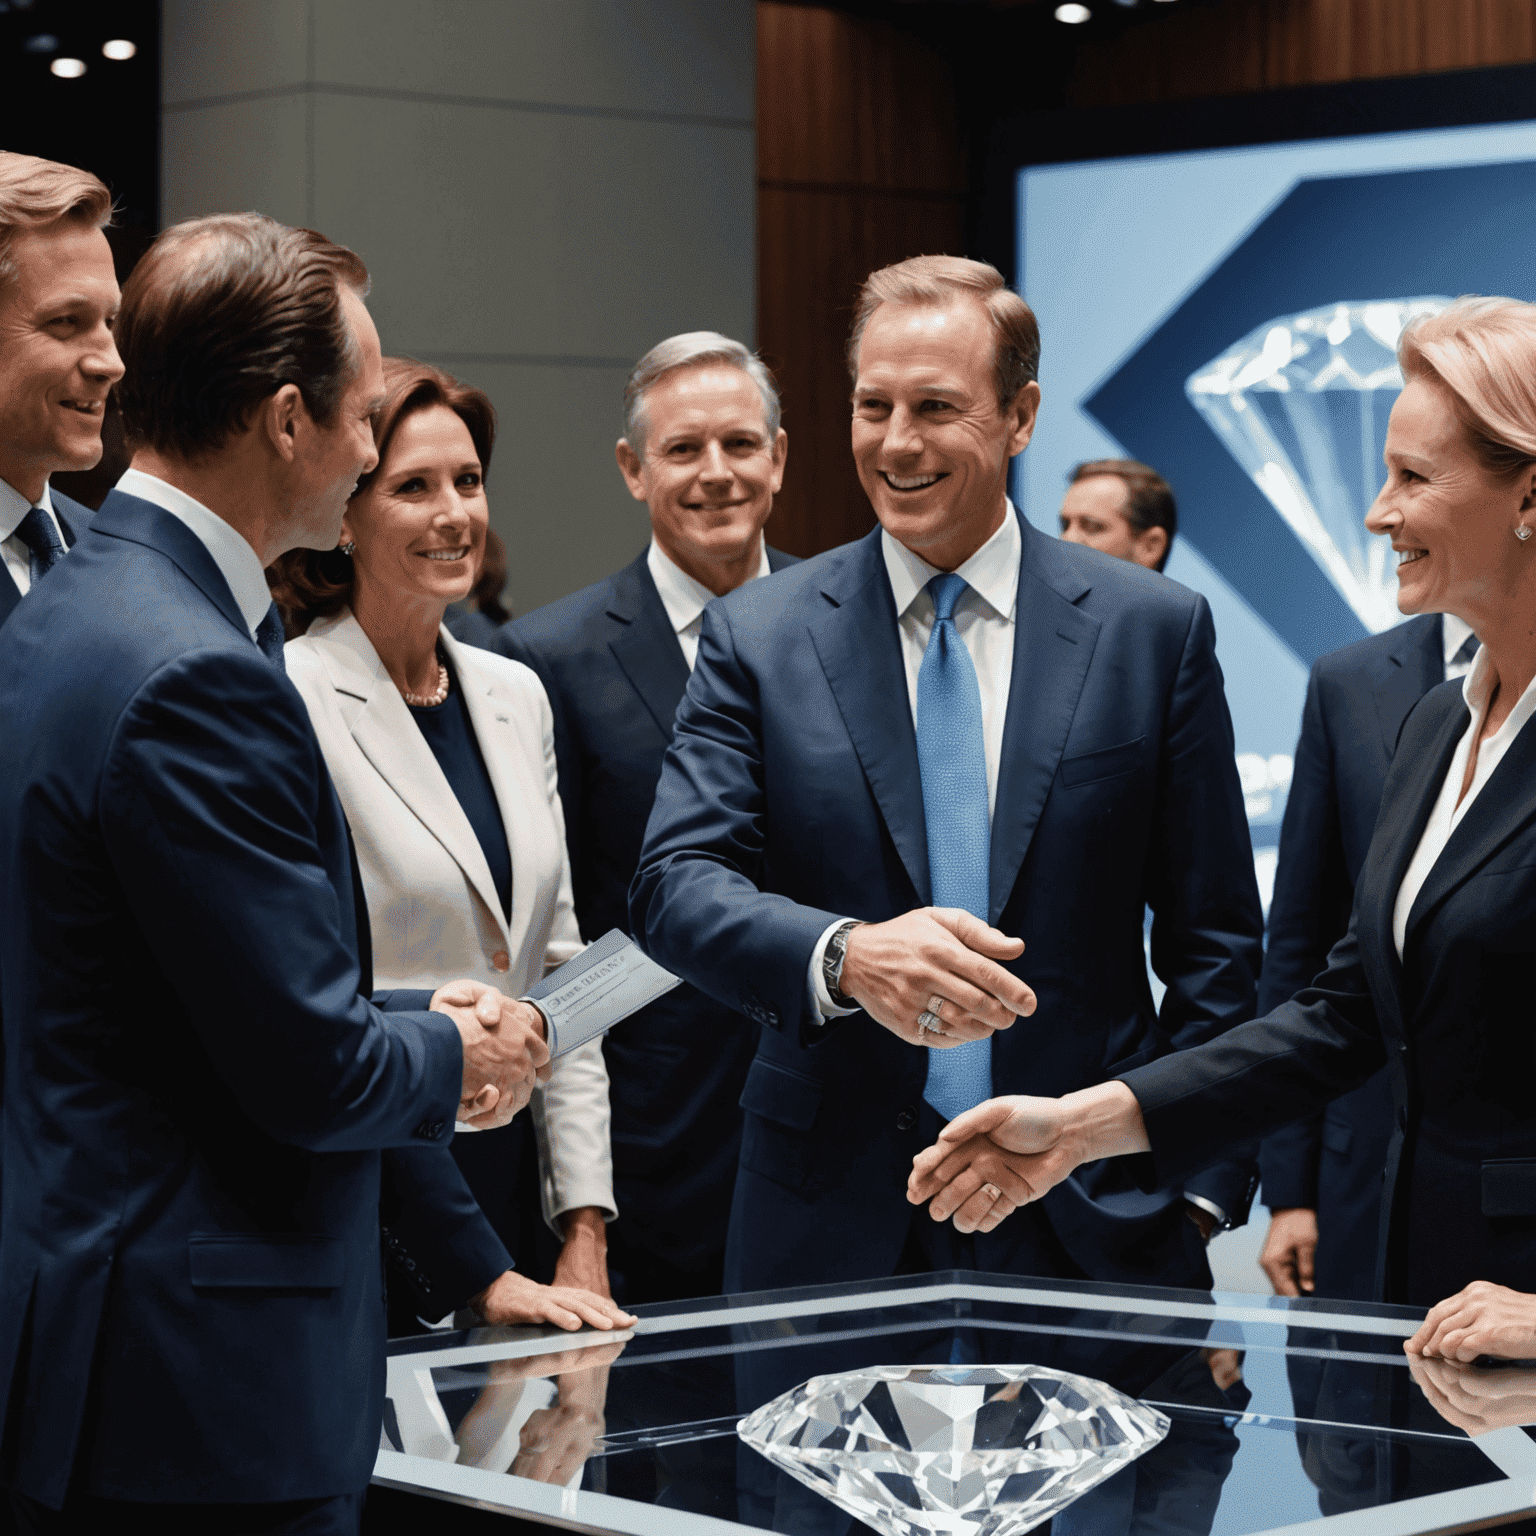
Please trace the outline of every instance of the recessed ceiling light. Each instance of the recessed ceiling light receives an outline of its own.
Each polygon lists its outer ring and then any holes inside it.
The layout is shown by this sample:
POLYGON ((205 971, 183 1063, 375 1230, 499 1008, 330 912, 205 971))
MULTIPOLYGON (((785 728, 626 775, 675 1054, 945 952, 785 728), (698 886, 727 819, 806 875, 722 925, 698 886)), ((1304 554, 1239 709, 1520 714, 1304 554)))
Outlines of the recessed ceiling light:
POLYGON ((132 59, 137 54, 137 47, 133 42, 125 39, 115 39, 105 42, 102 46, 101 52, 107 59, 115 61, 124 61, 132 59))
POLYGON ((1068 3, 1058 5, 1054 13, 1057 20, 1067 24, 1081 24, 1091 19, 1091 12, 1087 5, 1077 3, 1068 3))
POLYGON ((85 74, 87 67, 84 61, 76 58, 55 58, 50 65, 50 72, 57 77, 69 79, 77 78, 85 74))

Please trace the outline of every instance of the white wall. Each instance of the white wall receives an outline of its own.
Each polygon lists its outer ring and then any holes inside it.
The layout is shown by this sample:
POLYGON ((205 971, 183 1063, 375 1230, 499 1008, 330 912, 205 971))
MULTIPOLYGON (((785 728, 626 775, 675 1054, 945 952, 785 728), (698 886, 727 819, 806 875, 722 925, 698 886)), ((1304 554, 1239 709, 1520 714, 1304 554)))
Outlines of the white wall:
POLYGON ((628 499, 613 460, 623 380, 637 356, 675 332, 712 327, 753 345, 755 294, 754 0, 167 0, 163 8, 162 223, 208 212, 252 208, 317 229, 361 254, 375 282, 370 303, 386 349, 434 361, 489 392, 501 421, 490 481, 492 521, 509 545, 509 605, 521 613, 597 579, 632 558, 647 537, 644 508, 628 499))

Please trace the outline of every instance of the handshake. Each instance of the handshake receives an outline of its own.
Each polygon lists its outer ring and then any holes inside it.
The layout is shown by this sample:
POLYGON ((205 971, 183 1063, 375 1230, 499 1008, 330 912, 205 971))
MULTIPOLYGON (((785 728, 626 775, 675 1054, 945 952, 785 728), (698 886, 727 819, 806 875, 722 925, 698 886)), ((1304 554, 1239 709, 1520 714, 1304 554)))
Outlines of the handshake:
POLYGON ((916 1157, 906 1196, 913 1205, 927 1203, 934 1221, 952 1219, 959 1232, 990 1232, 1019 1207, 1039 1199, 1084 1162, 1150 1150, 1139 1102, 1124 1083, 1111 1081, 1055 1099, 1012 1096, 991 1099, 962 1114, 945 1126, 935 1144, 916 1157))
POLYGON ((529 1103, 534 1086, 549 1079, 551 1069, 544 1016, 529 1003, 517 1001, 481 981, 461 980, 447 984, 434 994, 429 1008, 447 1014, 457 1024, 463 1046, 463 1084, 457 1118, 459 1123, 475 1129, 492 1129, 506 1124, 529 1103))

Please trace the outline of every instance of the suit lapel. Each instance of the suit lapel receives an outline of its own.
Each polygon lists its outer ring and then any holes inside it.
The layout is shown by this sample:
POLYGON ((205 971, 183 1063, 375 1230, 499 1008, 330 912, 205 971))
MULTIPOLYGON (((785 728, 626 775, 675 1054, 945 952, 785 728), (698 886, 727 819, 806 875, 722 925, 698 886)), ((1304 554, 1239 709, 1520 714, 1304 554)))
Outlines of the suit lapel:
POLYGON ((1387 761, 1392 759, 1403 722, 1422 696, 1444 679, 1444 667, 1441 622, 1438 615, 1408 622, 1394 632, 1395 643, 1388 652, 1377 675, 1374 695, 1387 761))
POLYGON ((996 924, 1011 893, 1049 794, 1101 629, 1099 623, 1074 605, 1090 588, 1078 578, 1065 583, 1046 565, 1045 539, 1020 518, 1023 547, 1016 607, 1013 664, 1000 758, 991 840, 989 921, 996 924))
POLYGON ((335 689, 359 701, 361 708, 345 711, 354 741, 383 780, 453 858, 499 925, 504 923, 500 901, 478 838, 441 768, 360 625, 349 614, 323 631, 332 644, 318 649, 335 689))
POLYGON ((642 555, 614 577, 614 591, 606 612, 623 627, 610 642, 610 651, 666 739, 671 741, 676 711, 689 681, 689 667, 642 555))
POLYGON ((833 607, 809 626, 809 632, 841 715, 883 819, 922 904, 930 902, 931 893, 921 781, 899 629, 877 529, 853 549, 847 566, 830 574, 822 593, 833 607))
POLYGON ((0 623, 4 622, 9 615, 19 604, 22 596, 9 569, 0 562, 0 623))

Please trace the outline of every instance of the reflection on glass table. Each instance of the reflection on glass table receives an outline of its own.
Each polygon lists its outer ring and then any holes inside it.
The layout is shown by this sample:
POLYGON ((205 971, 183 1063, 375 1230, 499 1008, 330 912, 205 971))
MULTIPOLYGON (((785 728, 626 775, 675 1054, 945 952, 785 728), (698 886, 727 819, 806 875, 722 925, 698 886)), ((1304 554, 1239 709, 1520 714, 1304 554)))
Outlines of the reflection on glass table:
POLYGON ((1486 1528, 1536 1514, 1536 1444, 1519 1425, 1536 1421, 1536 1371, 1409 1364, 1401 1348, 1422 1315, 1406 1309, 953 1273, 639 1308, 638 1326, 623 1337, 488 1328, 391 1343, 385 1433, 374 1480, 412 1493, 505 1512, 570 1530, 678 1535, 767 1530, 834 1536, 870 1530, 737 1439, 739 1420, 812 1377, 899 1365, 1038 1366, 1092 1378, 1152 1407, 1171 1422, 1163 1442, 1087 1492, 1051 1520, 1050 1536, 1252 1536, 1281 1531, 1332 1536, 1404 1536, 1486 1528))

